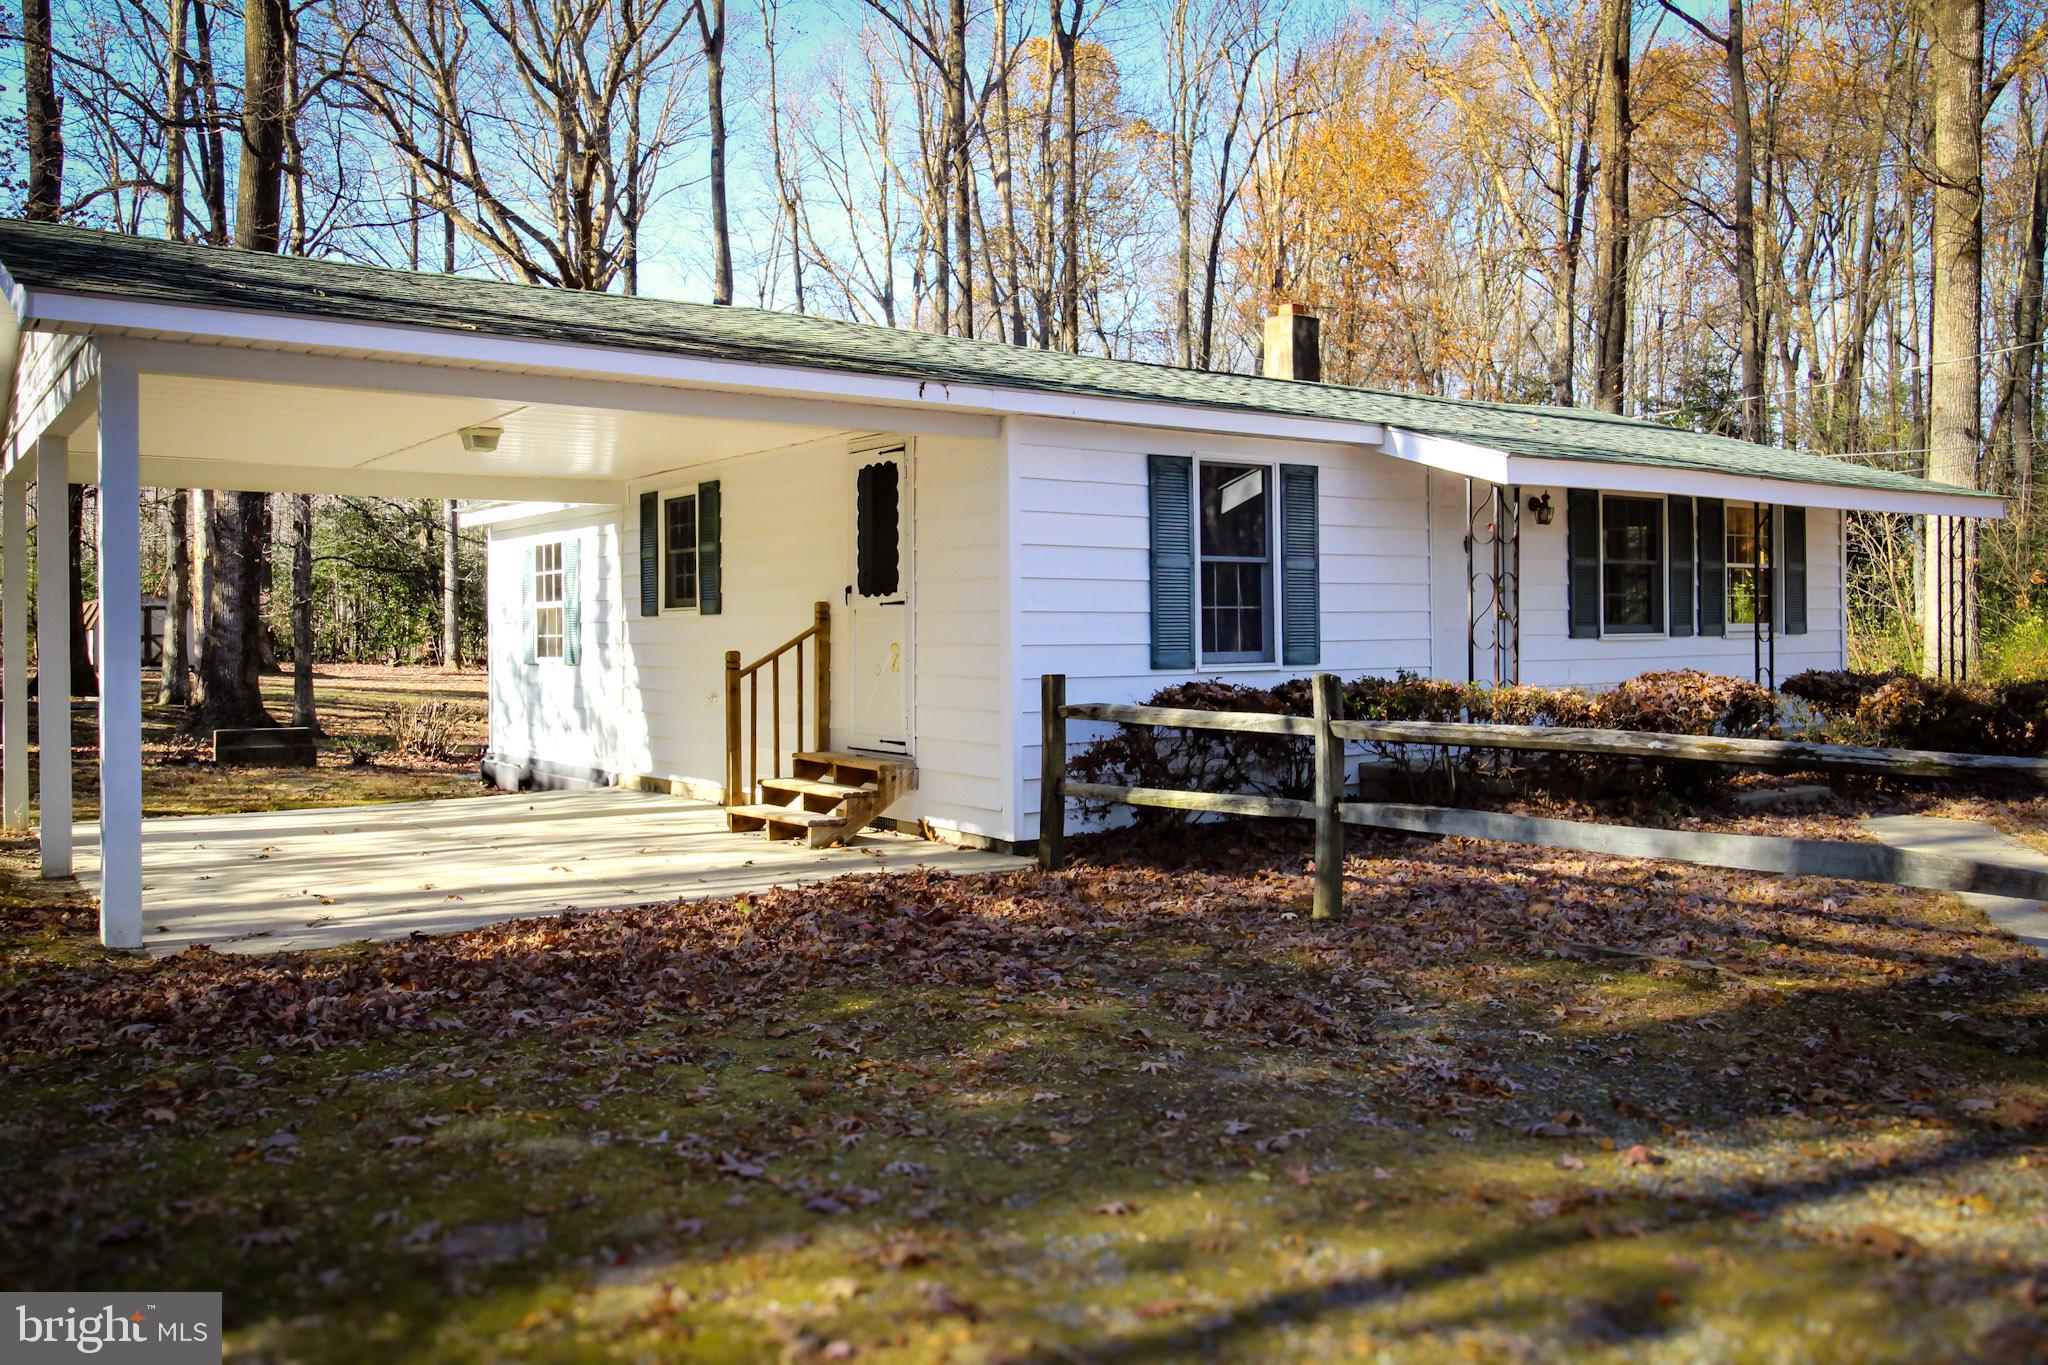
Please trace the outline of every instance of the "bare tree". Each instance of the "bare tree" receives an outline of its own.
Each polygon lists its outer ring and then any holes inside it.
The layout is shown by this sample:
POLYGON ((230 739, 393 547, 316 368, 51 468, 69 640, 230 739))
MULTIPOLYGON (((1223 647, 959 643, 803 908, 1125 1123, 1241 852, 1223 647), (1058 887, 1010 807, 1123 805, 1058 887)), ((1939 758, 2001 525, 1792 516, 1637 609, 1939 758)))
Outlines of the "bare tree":
POLYGON ((1622 411, 1628 322, 1630 218, 1629 189, 1633 127, 1630 110, 1633 0, 1602 0, 1597 138, 1599 149, 1599 247, 1593 291, 1594 318, 1594 405, 1615 414, 1622 411))
MULTIPOLYGON (((260 695, 260 673, 266 636, 261 609, 268 498, 260 493, 237 492, 215 498, 207 531, 208 554, 213 563, 210 626, 203 640, 200 665, 201 695, 192 720, 200 731, 273 724, 260 695)), ((246 10, 241 162, 236 197, 235 245, 245 250, 274 252, 279 248, 287 144, 287 81, 292 13, 283 0, 250 0, 246 10)))
MULTIPOLYGON (((1979 487, 1983 431, 1981 417, 1982 133, 1985 41, 1983 0, 1927 0, 1932 124, 1932 308, 1929 388, 1928 477, 1969 489, 1979 487)), ((1926 518, 1925 584, 1922 607, 1924 669, 1931 675, 1961 677, 1972 671, 1977 651, 1977 591, 1973 567, 1976 533, 1970 519, 1926 518)))
POLYGON ((699 28, 706 73, 709 138, 709 172, 714 264, 713 303, 727 306, 733 302, 733 271, 727 197, 727 140, 724 93, 726 26, 724 0, 696 0, 693 9, 699 28))
POLYGON ((459 505, 456 500, 447 500, 443 506, 442 566, 441 571, 441 662, 444 669, 459 669, 462 665, 461 632, 460 526, 459 505))
POLYGON ((356 35, 333 57, 358 113, 417 181, 422 209, 441 216, 522 281, 603 290, 627 278, 640 223, 668 189, 663 171, 688 130, 679 105, 685 71, 684 13, 673 0, 615 0, 605 5, 572 0, 525 0, 505 7, 486 0, 334 0, 337 30, 356 35))

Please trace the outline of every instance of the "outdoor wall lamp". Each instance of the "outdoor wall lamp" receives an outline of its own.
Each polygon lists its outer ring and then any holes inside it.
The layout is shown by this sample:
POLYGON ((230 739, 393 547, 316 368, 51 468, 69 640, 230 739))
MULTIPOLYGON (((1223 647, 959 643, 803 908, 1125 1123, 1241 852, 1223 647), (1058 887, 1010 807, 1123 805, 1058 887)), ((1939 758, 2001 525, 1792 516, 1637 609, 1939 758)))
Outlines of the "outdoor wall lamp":
POLYGON ((1547 526, 1552 523, 1554 516, 1554 508, 1547 492, 1539 497, 1530 498, 1527 505, 1529 511, 1534 514, 1538 526, 1547 526))

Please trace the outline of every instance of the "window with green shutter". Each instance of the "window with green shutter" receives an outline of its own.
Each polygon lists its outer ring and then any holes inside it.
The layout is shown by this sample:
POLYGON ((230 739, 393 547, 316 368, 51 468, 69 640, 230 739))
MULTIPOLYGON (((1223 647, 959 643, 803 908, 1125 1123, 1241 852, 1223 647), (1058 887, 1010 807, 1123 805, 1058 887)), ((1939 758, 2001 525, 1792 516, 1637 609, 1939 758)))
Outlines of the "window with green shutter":
POLYGON ((660 610, 662 569, 660 556, 661 532, 659 494, 649 491, 642 494, 640 500, 639 547, 640 613, 643 617, 658 615, 660 610))
POLYGON ((700 482, 697 493, 698 515, 698 611, 704 615, 716 615, 722 613, 722 501, 719 481, 700 482))
POLYGON ((1567 524, 1568 630, 1571 638, 1598 638, 1600 634, 1601 589, 1600 572, 1600 514, 1598 493, 1593 490, 1567 489, 1567 524))
POLYGON ((1782 569, 1783 627, 1787 634, 1805 634, 1808 630, 1807 511, 1800 507, 1784 507, 1781 511, 1782 543, 1780 557, 1782 569))
POLYGON ((1721 499, 1703 498, 1698 499, 1696 510, 1699 593, 1699 635, 1711 637, 1725 636, 1727 620, 1725 580, 1726 526, 1725 505, 1721 499))
POLYGON ((1192 669, 1195 664, 1195 572, 1193 494, 1193 461, 1190 456, 1148 455, 1148 505, 1150 530, 1151 662, 1154 669, 1192 669))
POLYGON ((1320 663, 1319 523, 1318 496, 1318 470, 1314 466, 1282 465, 1280 469, 1281 493, 1281 628, 1283 663, 1292 666, 1308 666, 1320 663))
POLYGON ((582 597, 580 583, 581 539, 575 538, 562 543, 562 658, 571 666, 579 665, 582 657, 582 597))
POLYGON ((1668 526, 1667 549, 1669 564, 1668 633, 1673 637, 1688 637, 1694 634, 1695 579, 1696 554, 1693 518, 1693 499, 1689 496, 1671 495, 1666 500, 1668 526))

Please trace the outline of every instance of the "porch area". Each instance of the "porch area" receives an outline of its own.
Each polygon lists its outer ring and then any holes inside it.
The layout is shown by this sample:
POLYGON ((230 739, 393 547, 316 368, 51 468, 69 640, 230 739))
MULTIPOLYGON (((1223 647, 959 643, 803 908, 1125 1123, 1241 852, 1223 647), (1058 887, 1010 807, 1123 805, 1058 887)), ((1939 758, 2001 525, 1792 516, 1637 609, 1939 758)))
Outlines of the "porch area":
MULTIPOLYGON (((959 874, 1004 872, 1029 865, 1026 859, 871 830, 838 847, 818 849, 728 831, 723 809, 715 804, 626 789, 531 793, 384 805, 152 819, 142 822, 143 947, 162 956, 201 942, 223 952, 264 953, 459 931, 517 918, 658 903, 747 895, 849 875, 930 869, 959 874)), ((78 824, 77 871, 89 884, 99 872, 98 827, 78 824)))

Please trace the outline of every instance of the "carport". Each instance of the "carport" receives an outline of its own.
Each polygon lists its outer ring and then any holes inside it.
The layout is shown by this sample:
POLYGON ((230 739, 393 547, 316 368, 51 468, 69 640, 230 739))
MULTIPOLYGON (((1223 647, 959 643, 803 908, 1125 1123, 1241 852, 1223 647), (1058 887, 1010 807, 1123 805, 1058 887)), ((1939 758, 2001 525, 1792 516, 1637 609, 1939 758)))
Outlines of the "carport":
MULTIPOLYGON (((145 487, 623 506, 629 482, 674 467, 682 449, 699 461, 835 433, 868 432, 992 436, 1001 419, 973 409, 982 392, 855 374, 824 379, 808 368, 727 360, 717 337, 679 337, 669 324, 671 305, 607 295, 600 308, 565 291, 381 271, 373 307, 359 268, 7 221, 0 224, 0 372, 7 377, 0 649, 4 649, 0 822, 16 833, 29 829, 27 509, 32 487, 40 525, 63 524, 67 483, 99 484, 99 609, 104 628, 99 736, 100 812, 88 868, 98 881, 102 942, 128 949, 158 938, 143 906, 161 900, 167 914, 209 899, 221 917, 183 937, 218 940, 237 905, 258 919, 281 903, 255 871, 192 883, 184 823, 142 820, 140 498, 145 487), (476 325, 480 298, 500 309, 501 330, 476 325), (495 432, 488 449, 463 440, 476 427, 495 432)), ((66 574, 38 575, 39 727, 45 753, 70 750, 66 574)), ((74 871, 71 772, 64 762, 41 765, 39 855, 44 877, 65 878, 74 871)), ((570 899, 595 906, 650 888, 677 895, 705 868, 674 847, 660 856, 682 875, 648 880, 630 857, 570 899)), ((290 845, 313 840, 330 866, 313 880, 351 878, 346 837, 314 816, 270 817, 290 845)), ((763 869, 777 859, 760 840, 713 844, 693 825, 686 847, 763 869)), ((417 862, 471 857, 459 826, 417 862)), ((545 819, 527 835, 539 856, 559 864, 545 819)), ((244 841, 260 818, 235 817, 210 829, 244 841)), ((876 861, 859 849, 817 863, 833 869, 876 861)), ((711 808, 695 805, 683 823, 706 821, 711 808)), ((425 923, 414 898, 408 928, 425 923)))

